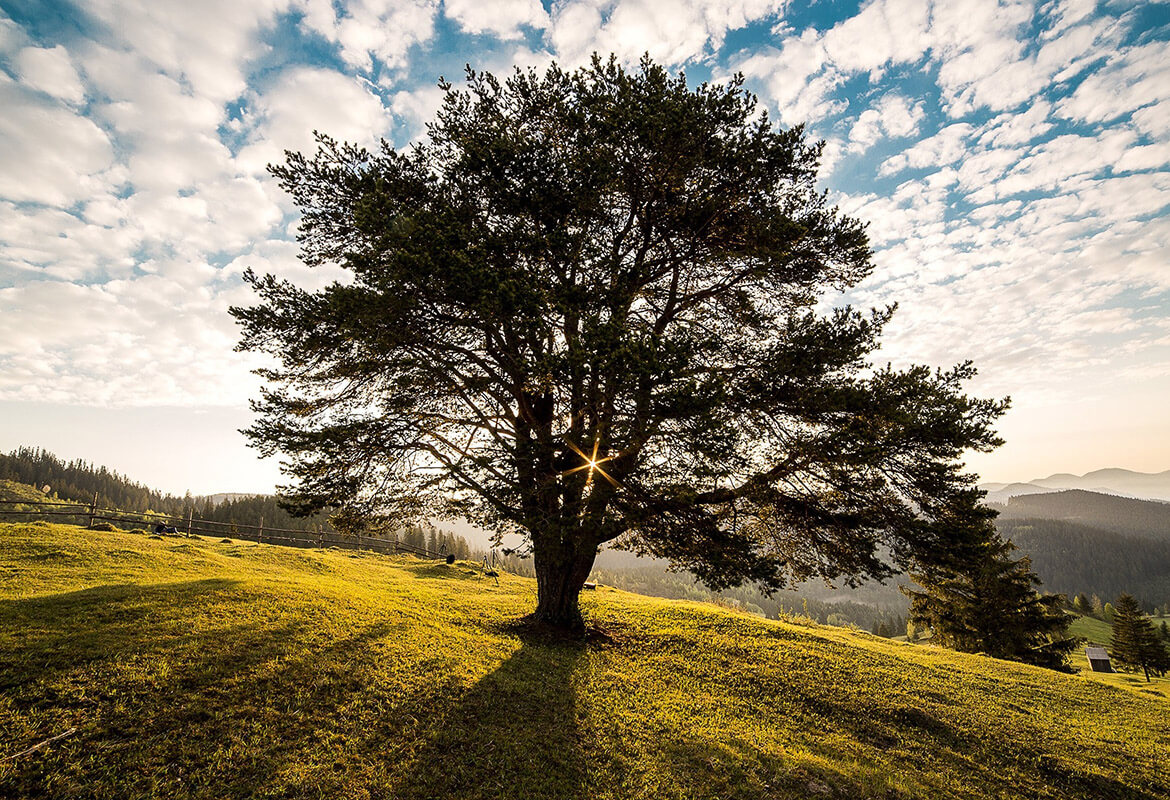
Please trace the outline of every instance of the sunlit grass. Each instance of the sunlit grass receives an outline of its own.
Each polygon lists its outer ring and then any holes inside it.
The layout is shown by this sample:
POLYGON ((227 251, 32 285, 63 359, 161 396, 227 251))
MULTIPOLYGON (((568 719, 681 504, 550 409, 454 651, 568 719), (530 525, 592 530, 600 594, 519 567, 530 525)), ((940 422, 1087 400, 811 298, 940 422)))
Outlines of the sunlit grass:
POLYGON ((1170 701, 1137 689, 825 627, 771 622, 702 604, 666 601, 604 589, 586 593, 585 616, 601 632, 584 644, 535 635, 512 623, 534 606, 534 582, 503 574, 498 585, 470 564, 447 565, 344 551, 311 551, 217 540, 160 539, 36 524, 0 526, 0 758, 74 726, 78 733, 0 767, 0 796, 440 798, 1169 797, 1170 701))

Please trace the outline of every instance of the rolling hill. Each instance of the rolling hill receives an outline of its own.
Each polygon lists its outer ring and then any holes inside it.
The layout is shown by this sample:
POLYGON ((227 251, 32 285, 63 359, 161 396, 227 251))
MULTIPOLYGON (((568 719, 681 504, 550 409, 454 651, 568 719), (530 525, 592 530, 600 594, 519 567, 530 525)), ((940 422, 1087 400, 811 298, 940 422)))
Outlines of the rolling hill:
POLYGON ((1070 594, 1083 592, 1111 600, 1122 592, 1130 592, 1148 607, 1170 602, 1170 504, 1078 490, 1012 497, 1000 511, 996 524, 1001 533, 1032 558, 1034 568, 1044 581, 1044 590, 1070 594))
POLYGON ((1170 502, 1170 470, 1158 473, 1145 473, 1116 468, 1108 468, 1090 472, 1080 476, 1067 473, 1060 473, 1026 482, 1006 483, 984 483, 979 486, 988 491, 987 502, 1004 503, 1009 497, 1060 490, 1077 489, 1127 496, 1135 498, 1170 502))
POLYGON ((1001 511, 1000 518, 1005 520, 1031 518, 1060 520, 1098 528, 1154 541, 1170 542, 1170 504, 1115 496, 1080 490, 1068 490, 1057 492, 1013 497, 1001 511))
POLYGON ((1158 688, 1112 686, 1085 675, 1070 675, 790 620, 774 622, 704 604, 666 601, 603 588, 587 594, 584 607, 595 633, 585 642, 549 638, 515 622, 535 601, 532 581, 503 574, 498 584, 467 563, 441 564, 355 552, 309 551, 232 541, 165 538, 35 523, 0 526, 0 760, 64 732, 74 732, 24 756, 0 761, 0 797, 534 798, 1170 798, 1170 703, 1158 688))

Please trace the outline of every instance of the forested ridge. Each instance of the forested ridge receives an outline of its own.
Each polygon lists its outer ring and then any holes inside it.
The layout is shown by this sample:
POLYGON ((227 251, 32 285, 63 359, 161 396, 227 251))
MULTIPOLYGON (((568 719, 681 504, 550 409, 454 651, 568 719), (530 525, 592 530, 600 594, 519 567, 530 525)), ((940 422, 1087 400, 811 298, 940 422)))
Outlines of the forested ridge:
MULTIPOLYGON (((39 500, 57 500, 88 505, 97 497, 97 507, 137 514, 162 514, 184 519, 190 514, 194 519, 237 525, 242 529, 264 525, 265 529, 284 529, 337 534, 327 512, 305 517, 295 517, 280 506, 280 498, 275 495, 229 495, 218 503, 214 497, 191 496, 178 497, 153 490, 103 466, 97 466, 80 459, 67 462, 46 450, 30 447, 19 447, 9 453, 0 453, 0 481, 13 482, 0 495, 24 502, 39 500)), ((451 554, 460 559, 484 557, 484 553, 471 547, 464 538, 433 526, 409 526, 395 533, 399 540, 414 547, 451 554)), ((524 572, 523 563, 510 558, 508 563, 524 572)), ((231 536, 232 528, 223 531, 231 536)))
POLYGON ((235 497, 218 503, 209 497, 187 495, 180 497, 156 491, 117 472, 79 459, 67 461, 44 449, 32 447, 19 447, 6 454, 0 454, 0 480, 9 480, 43 489, 48 486, 45 498, 88 504, 96 500, 97 507, 135 513, 154 513, 186 518, 189 514, 198 519, 249 526, 262 524, 266 527, 310 531, 321 530, 332 531, 327 513, 305 518, 296 518, 280 507, 278 498, 272 494, 235 497))
POLYGON ((1000 511, 999 522, 1033 518, 1058 519, 1096 528, 1170 543, 1170 503, 1138 499, 1082 490, 1066 490, 1012 497, 1005 506, 994 506, 1000 511))
POLYGON ((181 514, 199 498, 164 495, 103 466, 98 466, 80 459, 65 461, 45 449, 21 446, 8 453, 0 453, 0 480, 9 480, 43 489, 47 486, 46 498, 86 503, 92 502, 96 494, 98 506, 140 513, 151 511, 168 514, 181 514))
POLYGON ((1160 604, 1170 599, 1170 541, 1159 541, 1059 519, 1001 517, 996 524, 1002 534, 1032 558, 1033 566, 1044 581, 1046 591, 1072 595, 1081 591, 1112 599, 1124 591, 1132 594, 1145 605, 1160 604))

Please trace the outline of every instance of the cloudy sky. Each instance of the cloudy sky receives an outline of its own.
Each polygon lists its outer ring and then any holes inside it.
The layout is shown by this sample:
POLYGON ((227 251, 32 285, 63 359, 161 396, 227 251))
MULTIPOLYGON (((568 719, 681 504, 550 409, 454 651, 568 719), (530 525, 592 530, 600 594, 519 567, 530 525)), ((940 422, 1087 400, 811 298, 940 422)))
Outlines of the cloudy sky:
POLYGON ((0 449, 27 444, 102 463, 169 492, 264 491, 279 480, 276 464, 257 461, 238 433, 257 385, 226 308, 250 302, 240 274, 248 266, 316 287, 332 277, 297 264, 294 211, 264 170, 285 149, 310 148, 314 128, 351 141, 410 143, 436 108, 438 76, 459 79, 465 64, 500 73, 516 65, 579 64, 595 50, 633 62, 644 50, 699 82, 741 72, 782 125, 803 124, 826 143, 823 185, 843 208, 869 222, 879 269, 845 300, 864 305, 900 303, 882 358, 946 366, 970 357, 982 370, 975 392, 1014 398, 1001 427, 1007 446, 969 461, 987 480, 1013 480, 1117 466, 1152 472, 1170 468, 1170 6, 1142 1, 875 0, 859 4, 811 0, 270 0, 0 0, 0 449))

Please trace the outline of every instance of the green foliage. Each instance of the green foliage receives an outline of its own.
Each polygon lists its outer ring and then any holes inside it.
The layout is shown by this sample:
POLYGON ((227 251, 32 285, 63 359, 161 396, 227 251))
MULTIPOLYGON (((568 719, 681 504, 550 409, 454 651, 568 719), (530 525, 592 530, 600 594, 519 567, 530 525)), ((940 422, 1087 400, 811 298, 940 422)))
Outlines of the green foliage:
POLYGON ((1027 557, 1016 559, 1011 556, 1016 547, 998 537, 988 518, 970 514, 951 523, 970 530, 963 538, 972 544, 956 551, 949 563, 925 567, 910 574, 922 590, 904 589, 910 600, 910 616, 912 621, 933 631, 932 641, 966 652, 977 652, 1059 670, 1069 670, 1068 656, 1078 643, 1066 632, 1073 617, 1063 610, 1064 598, 1059 595, 1039 595, 1034 587, 1040 583, 1027 557))
MULTIPOLYGON (((1077 521, 1029 517, 1012 519, 1001 516, 995 523, 999 531, 1032 559, 1033 567, 1052 591, 1071 594, 1077 591, 1111 598, 1124 591, 1132 594, 1147 605, 1164 602, 1170 595, 1170 538, 1160 540, 1151 536, 1124 530, 1136 527, 1136 522, 1119 519, 1115 530, 1105 519, 1098 519, 1096 528, 1077 521)), ((1054 514, 1084 510, 1085 503, 1076 503, 1066 512, 1056 501, 1050 501, 1040 509, 1054 514)), ((1079 613, 1094 613, 1091 608, 1077 609, 1079 613)), ((1100 510, 1098 516, 1104 516, 1107 510, 1100 510)), ((1107 508, 1113 508, 1111 497, 1107 508)))
MULTIPOLYGON (((98 467, 80 460, 67 462, 40 448, 21 446, 6 454, 0 453, 0 478, 39 488, 48 485, 52 497, 63 500, 89 504, 97 494, 99 506, 138 512, 153 510, 165 513, 177 513, 182 512, 184 499, 158 493, 102 466, 98 467)), ((46 496, 40 495, 36 499, 45 500, 46 496)))
POLYGON ((232 310, 243 326, 241 348, 275 356, 251 436, 262 453, 285 453, 300 511, 332 506, 391 519, 461 514, 496 532, 519 531, 530 538, 539 590, 538 618, 578 626, 577 596, 600 545, 618 539, 640 552, 667 558, 717 590, 751 581, 773 589, 810 577, 881 576, 913 556, 927 561, 947 546, 930 533, 929 520, 974 485, 957 460, 964 451, 998 445, 990 426, 1006 404, 963 395, 974 369, 875 368, 869 359, 893 310, 817 312, 821 300, 864 279, 873 267, 863 224, 832 209, 815 183, 821 146, 773 125, 738 79, 696 88, 647 59, 635 70, 599 58, 580 70, 517 71, 505 81, 470 71, 465 91, 443 84, 444 102, 426 140, 402 153, 385 144, 373 153, 322 137, 312 158, 293 152, 273 173, 301 211, 300 240, 307 265, 337 264, 349 279, 315 292, 248 273, 261 304, 232 310))
POLYGON ((1102 610, 1101 615, 1105 621, 1112 625, 1115 621, 1116 613, 1115 607, 1110 603, 1106 602, 1102 610))
POLYGON ((771 622, 701 604, 663 601, 600 588, 582 602, 589 621, 606 633, 582 642, 544 637, 511 623, 534 600, 534 582, 502 574, 499 586, 467 564, 444 565, 358 553, 309 551, 236 542, 158 540, 117 533, 96 536, 67 526, 0 525, 0 759, 74 726, 78 733, 0 767, 0 797, 226 797, 576 800, 645 797, 679 800, 1001 798, 1145 800, 1170 797, 1164 745, 1170 738, 1170 700, 1084 678, 928 647, 912 647, 835 628, 771 622))
POLYGON ((918 641, 919 637, 919 628, 912 620, 907 622, 906 629, 906 635, 907 641, 912 642, 912 643, 918 641))
POLYGON ((1091 615, 1093 611, 1091 602, 1087 595, 1083 593, 1078 593, 1073 603, 1073 608, 1079 613, 1086 616, 1091 615))
POLYGON ((1111 620, 1113 628, 1110 653, 1113 661, 1123 668, 1134 670, 1140 669, 1144 671, 1148 680, 1150 672, 1161 676, 1170 670, 1170 654, 1151 622, 1142 611, 1138 603, 1131 595, 1123 594, 1118 597, 1116 608, 1111 620))
POLYGON ((333 532, 328 514, 295 517, 282 507, 280 499, 269 495, 233 497, 217 503, 211 498, 187 496, 179 497, 158 492, 106 468, 81 461, 66 462, 46 450, 30 447, 20 447, 7 454, 0 454, 0 479, 0 498, 37 500, 56 499, 89 505, 96 495, 99 507, 137 514, 150 512, 184 518, 190 513, 198 520, 256 526, 262 521, 268 528, 333 532), (49 499, 34 487, 50 486, 49 499))

